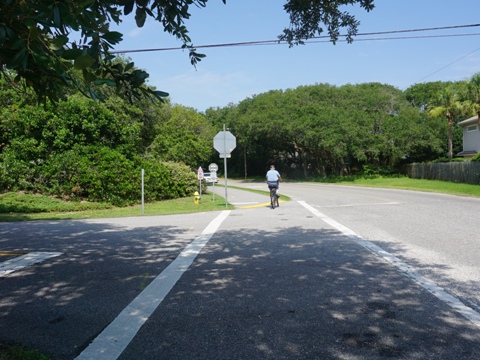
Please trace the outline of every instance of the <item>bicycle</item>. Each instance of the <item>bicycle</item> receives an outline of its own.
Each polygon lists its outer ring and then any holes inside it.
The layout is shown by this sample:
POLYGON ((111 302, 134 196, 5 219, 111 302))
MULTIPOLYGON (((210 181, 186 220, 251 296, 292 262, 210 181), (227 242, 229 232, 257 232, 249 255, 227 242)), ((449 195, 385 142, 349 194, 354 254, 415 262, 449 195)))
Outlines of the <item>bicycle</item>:
POLYGON ((277 188, 272 186, 270 186, 270 203, 271 209, 274 209, 276 204, 276 207, 279 207, 279 203, 277 193, 277 188))

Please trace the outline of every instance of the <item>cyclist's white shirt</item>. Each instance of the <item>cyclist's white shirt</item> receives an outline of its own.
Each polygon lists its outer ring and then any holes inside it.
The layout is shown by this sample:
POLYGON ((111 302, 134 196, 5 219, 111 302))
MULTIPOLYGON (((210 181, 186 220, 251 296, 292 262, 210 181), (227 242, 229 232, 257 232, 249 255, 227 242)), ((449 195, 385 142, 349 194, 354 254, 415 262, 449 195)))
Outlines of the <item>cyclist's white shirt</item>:
POLYGON ((267 181, 278 181, 280 177, 280 175, 278 171, 273 169, 271 170, 269 170, 266 175, 267 181))

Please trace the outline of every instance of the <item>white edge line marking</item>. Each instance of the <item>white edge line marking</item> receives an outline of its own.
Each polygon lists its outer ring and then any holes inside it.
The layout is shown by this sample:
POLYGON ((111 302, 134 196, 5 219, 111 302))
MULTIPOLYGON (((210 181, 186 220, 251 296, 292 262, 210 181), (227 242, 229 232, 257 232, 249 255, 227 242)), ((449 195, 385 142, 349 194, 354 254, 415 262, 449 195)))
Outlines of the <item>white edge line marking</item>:
POLYGON ((432 281, 425 278, 416 273, 411 267, 395 256, 389 253, 380 247, 364 239, 350 229, 335 221, 303 201, 299 201, 297 202, 325 222, 338 230, 346 236, 353 240, 357 243, 390 263, 414 281, 439 299, 444 302, 467 319, 480 328, 480 314, 471 308, 463 304, 460 300, 446 292, 445 290, 437 285, 432 281))
POLYGON ((3 277, 9 274, 22 269, 31 265, 42 262, 50 258, 59 256, 64 253, 58 252, 30 252, 30 253, 19 256, 1 263, 0 264, 0 277, 3 277))
POLYGON ((196 257, 218 229, 221 224, 228 216, 231 211, 222 211, 203 231, 200 235, 185 248, 172 263, 159 274, 93 341, 76 359, 83 360, 87 359, 96 360, 117 359, 125 349, 143 325, 168 294, 176 283, 193 262, 196 257))

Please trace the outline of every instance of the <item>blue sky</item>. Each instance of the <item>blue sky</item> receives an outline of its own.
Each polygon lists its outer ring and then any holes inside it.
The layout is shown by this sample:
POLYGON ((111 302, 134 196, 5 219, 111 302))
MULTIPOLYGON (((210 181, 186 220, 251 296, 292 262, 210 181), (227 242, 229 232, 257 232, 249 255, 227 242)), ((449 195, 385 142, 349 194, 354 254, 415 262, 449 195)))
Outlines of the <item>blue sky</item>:
MULTIPOLYGON (((435 81, 454 81, 467 79, 480 70, 480 27, 460 29, 432 31, 417 33, 386 35, 390 37, 471 34, 479 35, 466 36, 364 41, 365 37, 359 37, 352 44, 323 42, 297 46, 290 48, 286 45, 245 46, 199 49, 208 56, 200 62, 195 69, 190 63, 187 52, 181 50, 131 53, 127 54, 138 67, 150 72, 149 84, 169 93, 172 103, 176 103, 203 111, 210 107, 223 107, 231 103, 236 104, 248 97, 275 89, 285 89, 322 83, 340 86, 349 83, 379 82, 391 85, 403 90, 416 83, 435 81)), ((290 22, 283 8, 284 0, 228 0, 225 6, 221 0, 210 0, 206 8, 192 8, 191 17, 186 23, 194 46, 253 41, 274 40, 290 22)), ((376 32, 479 24, 480 2, 475 0, 375 0, 375 10, 368 13, 358 7, 347 7, 361 22, 359 33, 376 32)), ((172 36, 163 32, 161 25, 150 18, 142 29, 137 28, 131 15, 126 18, 117 30, 124 34, 124 39, 114 50, 129 50, 180 47, 181 43, 172 36)))

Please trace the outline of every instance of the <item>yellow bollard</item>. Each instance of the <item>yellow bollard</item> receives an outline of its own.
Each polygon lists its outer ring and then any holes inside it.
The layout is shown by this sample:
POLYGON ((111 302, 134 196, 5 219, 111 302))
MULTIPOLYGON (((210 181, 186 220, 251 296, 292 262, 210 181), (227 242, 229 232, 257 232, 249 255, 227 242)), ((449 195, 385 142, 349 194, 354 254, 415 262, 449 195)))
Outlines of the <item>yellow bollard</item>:
POLYGON ((199 204, 200 202, 201 197, 200 196, 197 190, 194 194, 194 204, 199 204))

